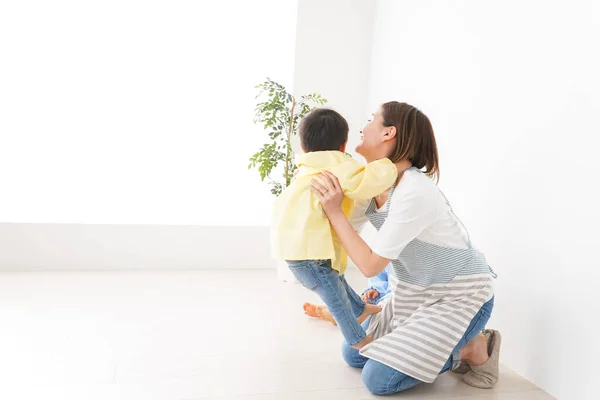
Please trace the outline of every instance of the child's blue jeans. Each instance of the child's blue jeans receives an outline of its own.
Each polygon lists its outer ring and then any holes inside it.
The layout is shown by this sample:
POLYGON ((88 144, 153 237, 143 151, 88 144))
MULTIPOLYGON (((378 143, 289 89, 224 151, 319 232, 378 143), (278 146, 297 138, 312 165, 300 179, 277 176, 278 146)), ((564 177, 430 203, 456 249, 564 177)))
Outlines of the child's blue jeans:
POLYGON ((339 327, 348 345, 353 346, 365 339, 366 333, 362 326, 357 322, 356 318, 363 314, 365 307, 365 303, 360 297, 348 284, 343 275, 340 275, 337 270, 332 269, 330 260, 303 260, 299 261, 287 261, 290 269, 296 278, 303 286, 317 294, 327 306, 339 327))

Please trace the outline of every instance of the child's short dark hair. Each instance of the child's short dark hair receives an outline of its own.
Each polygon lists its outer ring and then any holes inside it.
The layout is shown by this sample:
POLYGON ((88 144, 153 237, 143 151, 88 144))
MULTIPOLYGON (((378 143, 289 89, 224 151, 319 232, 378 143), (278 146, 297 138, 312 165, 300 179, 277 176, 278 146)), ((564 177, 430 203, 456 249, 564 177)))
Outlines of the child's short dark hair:
POLYGON ((305 152, 340 150, 346 142, 348 138, 349 127, 347 122, 344 117, 337 112, 330 109, 320 108, 312 111, 304 117, 301 121, 298 129, 302 147, 305 152))

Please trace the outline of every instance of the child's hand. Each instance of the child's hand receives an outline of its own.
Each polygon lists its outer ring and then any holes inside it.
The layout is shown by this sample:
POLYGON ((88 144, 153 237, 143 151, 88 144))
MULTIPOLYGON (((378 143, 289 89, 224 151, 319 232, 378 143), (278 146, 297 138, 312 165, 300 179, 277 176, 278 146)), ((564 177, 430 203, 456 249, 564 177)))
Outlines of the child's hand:
POLYGON ((373 289, 369 289, 360 297, 365 301, 368 299, 373 299, 379 296, 379 292, 377 290, 373 289))

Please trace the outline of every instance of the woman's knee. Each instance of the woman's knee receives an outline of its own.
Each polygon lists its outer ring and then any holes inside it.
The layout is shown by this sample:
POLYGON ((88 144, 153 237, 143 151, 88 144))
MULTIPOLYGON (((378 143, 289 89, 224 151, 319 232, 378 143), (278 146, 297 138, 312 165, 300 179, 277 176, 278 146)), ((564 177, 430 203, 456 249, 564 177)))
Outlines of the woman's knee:
POLYGON ((365 364, 368 359, 360 354, 359 351, 353 348, 347 343, 343 341, 342 348, 342 355, 346 363, 350 366, 354 368, 363 368, 365 364))
POLYGON ((374 360, 369 360, 365 365, 362 372, 362 379, 367 389, 374 395, 386 395, 394 393, 390 388, 389 382, 393 380, 395 373, 400 373, 374 360))
POLYGON ((420 383, 420 381, 375 360, 368 360, 363 369, 362 374, 363 381, 367 389, 374 395, 390 395, 410 388, 420 383))

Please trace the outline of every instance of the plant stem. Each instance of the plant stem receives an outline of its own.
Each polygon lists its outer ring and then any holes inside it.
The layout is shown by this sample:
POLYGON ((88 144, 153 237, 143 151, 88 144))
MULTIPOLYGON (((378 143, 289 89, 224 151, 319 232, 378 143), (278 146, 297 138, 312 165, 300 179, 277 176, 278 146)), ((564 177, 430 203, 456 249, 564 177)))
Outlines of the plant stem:
POLYGON ((290 141, 293 125, 294 112, 295 108, 296 102, 295 98, 292 98, 292 105, 290 114, 290 118, 287 135, 286 158, 285 171, 285 175, 286 187, 288 187, 290 183, 289 171, 290 167, 291 159, 290 161, 291 153, 291 146, 290 141))

